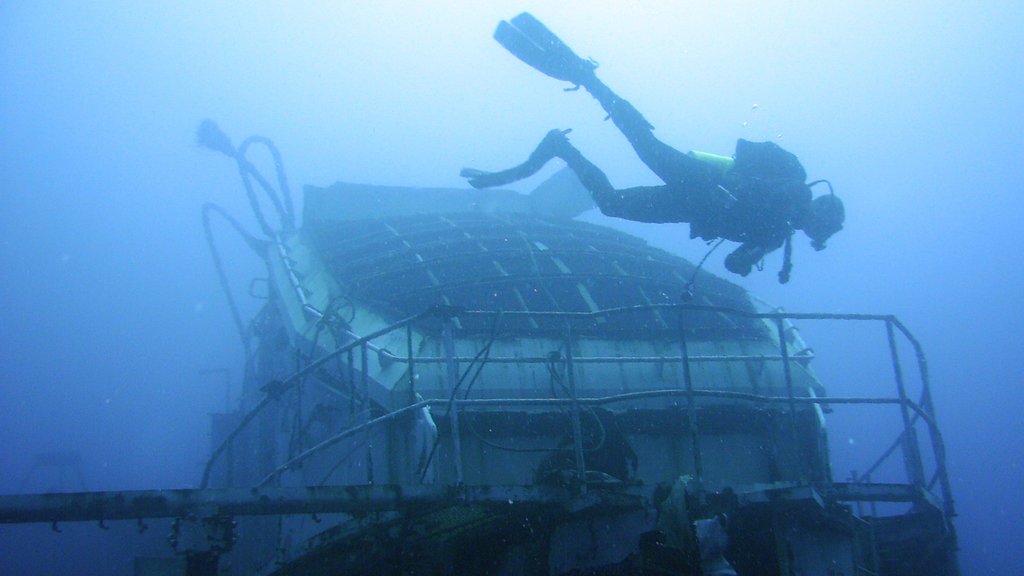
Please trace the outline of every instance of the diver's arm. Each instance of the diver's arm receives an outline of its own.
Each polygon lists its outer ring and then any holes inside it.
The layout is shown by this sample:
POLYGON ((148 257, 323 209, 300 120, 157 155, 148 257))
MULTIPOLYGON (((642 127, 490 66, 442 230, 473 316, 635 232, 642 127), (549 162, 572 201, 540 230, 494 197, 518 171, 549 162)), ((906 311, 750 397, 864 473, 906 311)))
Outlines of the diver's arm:
POLYGON ((784 239, 767 246, 748 242, 742 244, 726 257, 725 261, 725 265, 728 270, 742 276, 747 276, 750 272, 753 266, 756 264, 768 254, 782 246, 784 239))

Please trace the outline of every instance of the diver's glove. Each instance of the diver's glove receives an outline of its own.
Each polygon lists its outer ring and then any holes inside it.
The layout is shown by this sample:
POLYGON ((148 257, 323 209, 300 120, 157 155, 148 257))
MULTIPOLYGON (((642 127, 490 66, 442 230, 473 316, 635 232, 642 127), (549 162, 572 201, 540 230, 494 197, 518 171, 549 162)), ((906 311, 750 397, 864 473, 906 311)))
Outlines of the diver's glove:
POLYGON ((747 276, 751 271, 753 266, 763 258, 770 250, 762 246, 746 243, 741 245, 725 258, 725 266, 729 271, 742 276, 747 276))

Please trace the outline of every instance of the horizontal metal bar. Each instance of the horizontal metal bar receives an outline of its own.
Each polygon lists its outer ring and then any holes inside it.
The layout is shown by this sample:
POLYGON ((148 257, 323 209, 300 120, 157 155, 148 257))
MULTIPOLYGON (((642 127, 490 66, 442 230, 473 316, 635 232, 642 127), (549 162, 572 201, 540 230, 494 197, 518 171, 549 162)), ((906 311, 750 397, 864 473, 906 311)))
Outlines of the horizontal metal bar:
MULTIPOLYGON (((574 363, 598 364, 613 363, 631 364, 636 363, 680 363, 681 356, 631 356, 625 357, 611 356, 577 357, 573 356, 574 363)), ((782 361, 782 355, 702 355, 688 357, 689 362, 707 363, 718 362, 757 362, 768 361, 777 362, 782 361)), ((550 363, 552 358, 544 357, 499 357, 491 356, 487 358, 487 363, 510 364, 527 364, 550 363)), ((448 360, 443 357, 431 357, 417 356, 414 362, 426 364, 439 364, 444 363, 448 360)), ((406 358, 387 353, 388 359, 398 363, 408 362, 406 358)), ((477 358, 470 356, 458 356, 453 359, 458 362, 471 362, 477 358)), ((814 358, 809 356, 796 356, 794 361, 814 358)))
MULTIPOLYGON (((588 318, 620 313, 645 311, 657 309, 668 310, 679 310, 701 312, 710 312, 762 319, 835 320, 862 321, 894 321, 895 317, 891 315, 877 314, 815 313, 765 312, 756 312, 727 307, 684 304, 648 304, 604 309, 586 312, 530 311, 502 311, 500 314, 506 317, 546 317, 588 318)), ((460 310, 457 315, 462 316, 497 316, 500 312, 484 310, 460 310)))
POLYGON ((568 489, 549 486, 522 486, 361 485, 353 486, 158 490, 6 495, 0 496, 0 523, 40 523, 86 521, 106 521, 185 517, 238 516, 381 512, 448 503, 501 506, 505 509, 518 505, 572 505, 574 498, 568 489))
MULTIPOLYGON (((881 404, 886 405, 899 404, 900 400, 896 398, 872 397, 802 397, 766 396, 749 393, 719 390, 692 390, 693 397, 701 397, 767 403, 788 403, 792 401, 799 404, 881 404)), ((572 400, 568 398, 495 398, 493 399, 457 399, 453 402, 463 407, 486 406, 557 406, 570 404, 572 400)), ((611 396, 590 398, 579 398, 578 402, 582 405, 594 406, 652 398, 675 397, 686 397, 687 390, 667 389, 619 394, 611 396)), ((431 399, 423 402, 431 406, 448 406, 450 399, 431 399)), ((914 403, 908 402, 911 408, 915 407, 914 403)))
POLYGON ((933 504, 933 499, 928 497, 927 493, 909 484, 883 483, 832 483, 827 486, 824 491, 828 498, 837 501, 848 502, 852 501, 867 502, 917 502, 926 501, 933 504))
MULTIPOLYGON (((575 495, 568 487, 540 486, 353 485, 348 486, 288 487, 122 491, 8 495, 0 495, 0 524, 11 524, 133 520, 163 518, 228 516, 264 516, 343 513, 350 514, 406 510, 424 506, 458 505, 490 506, 506 511, 516 506, 537 506, 554 507, 566 511, 577 511, 597 504, 628 507, 643 505, 644 497, 627 487, 610 491, 591 490, 584 496, 575 495)), ((820 496, 829 501, 904 502, 923 502, 939 507, 937 500, 928 493, 907 484, 816 483, 812 485, 773 487, 743 494, 742 501, 747 504, 774 502, 820 496)))
POLYGON ((934 495, 910 484, 896 483, 870 483, 817 482, 809 484, 797 483, 769 485, 762 488, 749 491, 739 491, 741 505, 753 505, 776 504, 782 502, 814 501, 823 506, 827 502, 860 502, 921 503, 930 505, 941 511, 940 503, 934 495))

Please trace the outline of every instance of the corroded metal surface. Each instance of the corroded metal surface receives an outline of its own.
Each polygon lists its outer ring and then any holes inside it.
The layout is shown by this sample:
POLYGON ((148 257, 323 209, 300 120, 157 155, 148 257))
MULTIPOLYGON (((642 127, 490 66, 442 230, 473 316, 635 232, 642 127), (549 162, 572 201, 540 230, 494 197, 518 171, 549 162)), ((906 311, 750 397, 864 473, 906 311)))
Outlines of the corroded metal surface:
MULTIPOLYGON (((582 504, 568 488, 536 486, 416 486, 370 485, 368 486, 300 487, 245 489, 160 490, 37 494, 0 496, 0 523, 33 523, 79 521, 104 521, 197 516, 231 516, 378 512, 446 504, 472 504, 504 507, 534 505, 574 508, 582 504)), ((625 496, 629 502, 636 498, 625 496)))

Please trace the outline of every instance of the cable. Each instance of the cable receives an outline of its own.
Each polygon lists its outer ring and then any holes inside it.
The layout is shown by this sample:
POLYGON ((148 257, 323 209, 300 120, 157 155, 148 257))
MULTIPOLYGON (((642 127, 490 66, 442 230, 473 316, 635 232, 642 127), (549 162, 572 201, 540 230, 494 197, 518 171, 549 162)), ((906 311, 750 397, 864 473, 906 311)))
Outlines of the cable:
POLYGON ((685 285, 683 294, 682 296, 683 300, 690 300, 694 295, 693 289, 695 284, 695 279, 697 274, 702 268, 705 263, 710 256, 726 239, 722 238, 717 241, 706 253, 694 269, 689 279, 685 285))
POLYGON ((251 136, 245 139, 236 150, 229 137, 212 121, 208 119, 201 122, 195 133, 197 144, 230 157, 235 161, 252 211, 263 233, 268 237, 274 237, 274 231, 264 216, 251 181, 255 179, 270 200, 279 216, 282 229, 289 231, 294 230, 295 217, 294 210, 281 156, 273 142, 266 137, 258 136, 251 136), (260 172, 247 158, 248 149, 253 144, 261 144, 269 150, 273 159, 280 193, 284 198, 284 202, 278 197, 278 193, 260 172))
POLYGON ((248 339, 247 330, 243 324, 238 306, 230 290, 228 281, 219 252, 216 247, 212 230, 210 217, 211 213, 219 214, 230 224, 254 251, 261 254, 267 243, 248 234, 238 222, 222 208, 212 203, 205 203, 202 207, 202 218, 204 233, 222 289, 227 299, 232 318, 237 330, 244 349, 245 357, 249 358, 252 354, 248 339))
POLYGON ((287 180, 281 155, 275 144, 268 138, 256 135, 248 137, 239 147, 241 155, 246 156, 248 147, 254 144, 262 144, 270 153, 273 159, 276 174, 278 181, 278 189, 282 196, 284 205, 282 214, 283 216, 282 226, 287 230, 293 230, 295 226, 295 213, 289 186, 287 180))
MULTIPOLYGON (((497 335, 498 327, 503 316, 503 311, 499 310, 492 325, 491 333, 488 341, 476 354, 452 390, 447 405, 446 418, 450 417, 458 391, 467 376, 477 362, 482 356, 486 359, 481 363, 469 385, 466 393, 468 397, 469 391, 479 375, 497 335)), ((435 438, 430 452, 422 468, 419 481, 422 485, 439 443, 440 437, 438 434, 435 438)))

